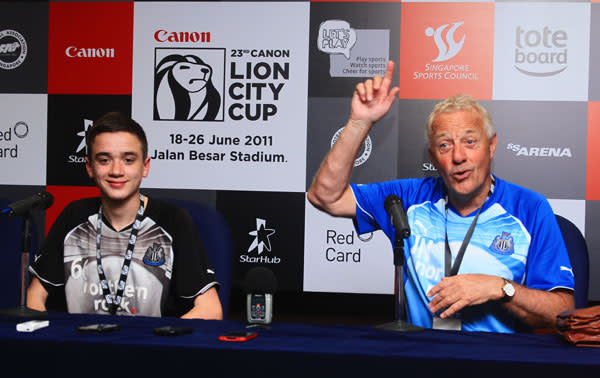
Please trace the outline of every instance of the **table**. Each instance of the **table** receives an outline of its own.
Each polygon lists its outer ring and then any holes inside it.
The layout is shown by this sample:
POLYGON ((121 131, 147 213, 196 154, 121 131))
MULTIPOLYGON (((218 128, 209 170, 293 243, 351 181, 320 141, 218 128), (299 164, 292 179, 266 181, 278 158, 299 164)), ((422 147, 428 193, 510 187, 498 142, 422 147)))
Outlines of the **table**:
POLYGON ((399 333, 380 330, 370 326, 332 325, 274 322, 269 329, 258 329, 258 338, 242 343, 218 341, 218 336, 229 331, 245 330, 245 323, 237 321, 213 321, 166 318, 132 317, 49 313, 50 326, 31 333, 16 332, 16 325, 21 319, 0 317, 1 363, 8 372, 24 369, 25 376, 76 376, 80 377, 151 376, 182 374, 206 377, 273 377, 356 376, 377 377, 386 375, 432 377, 480 377, 537 376, 566 378, 576 374, 600 371, 600 348, 584 348, 568 345, 556 334, 505 334, 432 330, 416 333, 399 333), (75 327, 94 323, 118 323, 122 328, 118 331, 102 334, 79 334, 75 327), (166 325, 193 327, 192 334, 172 337, 155 336, 152 329, 166 325))

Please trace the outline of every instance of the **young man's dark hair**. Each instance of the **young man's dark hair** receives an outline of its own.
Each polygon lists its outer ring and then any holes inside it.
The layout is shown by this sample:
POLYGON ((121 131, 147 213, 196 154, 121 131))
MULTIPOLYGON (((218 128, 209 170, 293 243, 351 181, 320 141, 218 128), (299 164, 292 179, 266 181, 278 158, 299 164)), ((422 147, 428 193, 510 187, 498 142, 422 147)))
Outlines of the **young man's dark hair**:
POLYGON ((148 149, 148 144, 146 135, 143 129, 137 122, 121 112, 109 112, 97 119, 90 128, 86 131, 86 138, 87 154, 89 159, 92 160, 92 151, 91 147, 95 139, 99 134, 107 132, 128 132, 137 136, 142 145, 143 160, 147 157, 148 149))

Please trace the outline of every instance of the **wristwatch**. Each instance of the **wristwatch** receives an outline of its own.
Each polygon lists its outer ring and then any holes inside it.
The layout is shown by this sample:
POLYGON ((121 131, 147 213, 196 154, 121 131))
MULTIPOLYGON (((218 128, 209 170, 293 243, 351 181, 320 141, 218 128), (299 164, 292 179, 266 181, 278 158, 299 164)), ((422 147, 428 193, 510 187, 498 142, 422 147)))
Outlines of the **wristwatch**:
POLYGON ((502 299, 503 302, 507 302, 511 300, 513 297, 515 293, 515 289, 513 285, 509 280, 505 279, 504 278, 504 283, 502 289, 504 293, 504 297, 502 299))

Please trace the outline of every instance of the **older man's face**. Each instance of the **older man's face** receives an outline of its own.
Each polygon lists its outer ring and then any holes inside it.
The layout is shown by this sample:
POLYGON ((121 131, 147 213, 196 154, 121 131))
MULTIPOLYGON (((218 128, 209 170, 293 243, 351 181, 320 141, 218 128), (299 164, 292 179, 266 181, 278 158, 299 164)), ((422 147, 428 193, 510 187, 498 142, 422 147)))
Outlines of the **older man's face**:
POLYGON ((449 191, 450 199, 458 198, 462 201, 478 201, 481 197, 485 198, 490 180, 490 165, 496 148, 497 140, 496 136, 489 139, 484 129, 482 117, 474 110, 464 110, 455 112, 439 114, 434 120, 432 127, 432 133, 429 152, 433 163, 439 172, 449 191))

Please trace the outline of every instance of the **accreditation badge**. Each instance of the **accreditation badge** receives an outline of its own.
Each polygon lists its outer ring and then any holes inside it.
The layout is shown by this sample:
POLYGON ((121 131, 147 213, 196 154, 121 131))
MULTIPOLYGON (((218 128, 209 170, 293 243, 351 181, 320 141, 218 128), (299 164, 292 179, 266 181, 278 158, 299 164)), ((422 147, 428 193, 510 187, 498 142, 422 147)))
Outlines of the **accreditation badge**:
POLYGON ((433 329, 448 330, 462 330, 462 322, 460 318, 451 317, 449 318, 441 318, 437 316, 433 316, 433 329))

